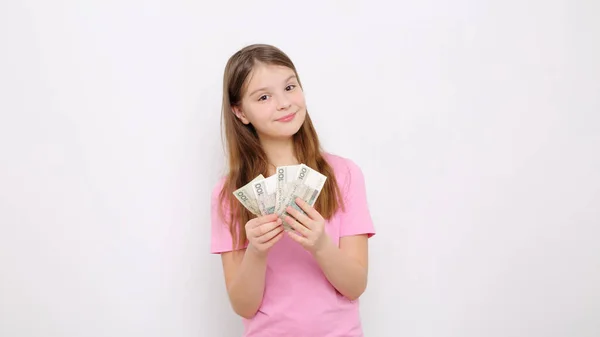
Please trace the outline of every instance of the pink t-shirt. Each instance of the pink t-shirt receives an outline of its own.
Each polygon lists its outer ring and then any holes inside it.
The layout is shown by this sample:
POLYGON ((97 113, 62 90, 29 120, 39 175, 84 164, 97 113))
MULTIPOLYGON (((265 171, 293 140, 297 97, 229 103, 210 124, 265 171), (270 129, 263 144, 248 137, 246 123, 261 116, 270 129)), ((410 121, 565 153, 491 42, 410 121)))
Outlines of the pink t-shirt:
MULTIPOLYGON (((339 293, 327 279, 311 254, 285 234, 271 249, 268 253, 264 295, 260 308, 252 319, 243 319, 245 330, 244 337, 275 337, 284 336, 305 337, 356 337, 363 336, 361 321, 359 313, 358 300, 351 301, 339 293)), ((326 224, 326 232, 337 245, 341 237, 362 234, 367 234, 370 238, 375 232, 367 202, 364 179, 361 169, 351 160, 330 154, 324 154, 325 158, 332 167, 344 198, 345 212, 340 209, 326 224)), ((218 216, 218 197, 225 179, 221 179, 214 189, 212 195, 212 224, 211 253, 216 254, 232 250, 232 241, 228 226, 218 216)))

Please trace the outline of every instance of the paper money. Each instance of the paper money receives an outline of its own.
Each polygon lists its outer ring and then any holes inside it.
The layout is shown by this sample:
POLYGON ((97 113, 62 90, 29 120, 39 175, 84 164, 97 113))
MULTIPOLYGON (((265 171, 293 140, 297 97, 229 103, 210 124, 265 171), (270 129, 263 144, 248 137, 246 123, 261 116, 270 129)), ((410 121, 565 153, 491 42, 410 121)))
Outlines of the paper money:
POLYGON ((273 214, 275 211, 276 196, 277 188, 277 175, 273 175, 265 179, 255 180, 252 184, 253 191, 254 193, 260 214, 264 215, 273 214))
MULTIPOLYGON (((249 211, 258 216, 276 213, 282 220, 289 215, 286 211, 287 206, 291 206, 305 215, 305 213, 295 202, 296 198, 300 198, 310 205, 314 205, 326 181, 327 177, 304 164, 299 165, 281 166, 276 168, 276 174, 265 178, 261 174, 248 183, 234 192, 236 197, 249 211)), ((294 230, 284 220, 283 225, 285 230, 294 230)))
POLYGON ((252 186, 253 183, 262 179, 265 177, 261 174, 248 183, 242 187, 233 192, 236 198, 241 202, 243 206, 255 215, 260 216, 261 213, 258 207, 258 204, 253 191, 252 186))
POLYGON ((292 165, 290 166, 280 166, 276 168, 276 176, 277 180, 276 187, 276 196, 275 213, 280 213, 286 197, 288 187, 291 187, 293 182, 297 179, 298 170, 300 167, 300 165, 292 165))
POLYGON ((279 216, 283 221, 284 230, 293 230, 289 224, 283 219, 289 215, 285 209, 290 206, 304 214, 306 213, 295 203, 296 198, 300 198, 311 206, 313 206, 319 195, 326 181, 327 177, 313 169, 303 164, 301 164, 298 169, 296 178, 291 185, 287 188, 284 200, 279 211, 279 216))

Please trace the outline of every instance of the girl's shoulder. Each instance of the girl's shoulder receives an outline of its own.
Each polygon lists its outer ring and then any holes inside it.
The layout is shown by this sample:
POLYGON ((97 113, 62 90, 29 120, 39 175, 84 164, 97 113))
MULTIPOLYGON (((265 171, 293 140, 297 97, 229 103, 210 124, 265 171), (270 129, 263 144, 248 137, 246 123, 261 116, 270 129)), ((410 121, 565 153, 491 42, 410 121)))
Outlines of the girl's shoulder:
POLYGON ((352 161, 348 158, 344 157, 340 155, 327 152, 322 152, 323 157, 334 170, 335 171, 337 171, 341 169, 346 169, 352 161))
POLYGON ((341 182, 345 181, 354 176, 358 176, 362 177, 362 170, 355 161, 349 158, 339 155, 331 153, 325 152, 322 154, 324 158, 326 160, 333 170, 337 180, 341 182))
POLYGON ((214 198, 218 197, 220 194, 224 186, 227 179, 227 176, 225 175, 220 175, 216 181, 217 182, 213 182, 211 196, 214 198))
POLYGON ((354 160, 342 156, 331 154, 325 154, 325 159, 332 168, 334 174, 343 199, 344 207, 340 213, 339 222, 340 237, 353 235, 366 234, 370 237, 374 235, 375 231, 369 208, 365 183, 365 178, 361 169, 354 160))
POLYGON ((221 199, 222 193, 228 178, 225 174, 217 178, 216 182, 213 182, 212 189, 210 197, 212 206, 215 210, 219 208, 228 212, 229 210, 230 195, 228 194, 223 195, 224 199, 221 199))

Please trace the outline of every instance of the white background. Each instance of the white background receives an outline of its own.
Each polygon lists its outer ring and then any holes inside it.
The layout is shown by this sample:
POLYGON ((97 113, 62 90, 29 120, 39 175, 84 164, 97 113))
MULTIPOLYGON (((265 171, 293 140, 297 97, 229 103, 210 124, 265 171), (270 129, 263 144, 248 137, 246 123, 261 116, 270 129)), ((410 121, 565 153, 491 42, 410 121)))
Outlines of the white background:
POLYGON ((289 2, 109 1, 2 1, 0 5, 0 336, 88 337, 105 336, 241 336, 241 323, 228 305, 219 257, 209 254, 209 198, 212 187, 224 168, 219 126, 222 73, 228 57, 246 44, 258 42, 274 44, 289 54, 297 65, 312 117, 327 150, 357 161, 365 174, 371 211, 378 233, 370 242, 370 285, 360 302, 366 336, 463 336, 600 336, 600 64, 600 5, 596 0, 565 1, 313 1, 289 2))

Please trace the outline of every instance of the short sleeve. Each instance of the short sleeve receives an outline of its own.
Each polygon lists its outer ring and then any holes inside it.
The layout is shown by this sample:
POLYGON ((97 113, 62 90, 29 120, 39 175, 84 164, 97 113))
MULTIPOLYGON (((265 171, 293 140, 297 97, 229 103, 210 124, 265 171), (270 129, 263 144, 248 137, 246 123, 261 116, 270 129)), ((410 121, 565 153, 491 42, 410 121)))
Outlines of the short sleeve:
POLYGON ((346 159, 347 167, 347 174, 344 181, 344 186, 341 188, 344 200, 344 210, 341 215, 340 230, 340 236, 349 236, 353 235, 366 234, 371 238, 375 233, 374 226, 370 212, 367 199, 364 176, 359 166, 351 160, 346 159))
POLYGON ((234 250, 233 247, 232 237, 229 225, 224 221, 230 217, 230 210, 227 203, 227 198, 222 206, 219 196, 224 184, 225 179, 223 177, 213 189, 211 196, 211 254, 218 254, 234 250), (224 212, 220 213, 220 207, 223 207, 224 212))

